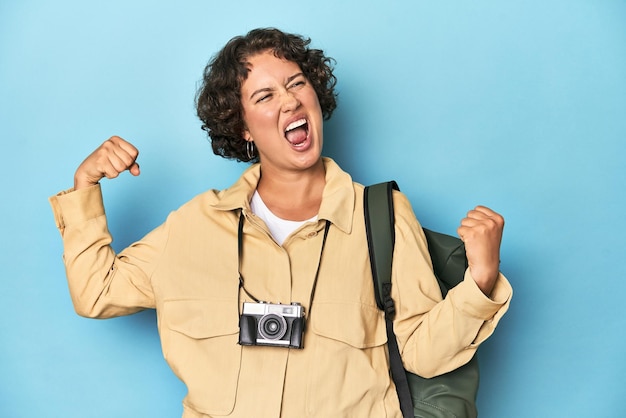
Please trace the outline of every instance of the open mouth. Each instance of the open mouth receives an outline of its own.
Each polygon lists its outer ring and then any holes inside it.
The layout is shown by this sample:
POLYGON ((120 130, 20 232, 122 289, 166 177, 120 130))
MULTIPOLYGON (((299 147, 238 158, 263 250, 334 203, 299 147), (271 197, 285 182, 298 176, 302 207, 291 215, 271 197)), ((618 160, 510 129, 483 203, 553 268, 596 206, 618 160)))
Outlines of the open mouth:
POLYGON ((300 146, 305 143, 308 137, 309 130, 308 129, 308 124, 307 119, 303 118, 290 123, 286 128, 284 133, 285 137, 290 144, 294 146, 300 146))

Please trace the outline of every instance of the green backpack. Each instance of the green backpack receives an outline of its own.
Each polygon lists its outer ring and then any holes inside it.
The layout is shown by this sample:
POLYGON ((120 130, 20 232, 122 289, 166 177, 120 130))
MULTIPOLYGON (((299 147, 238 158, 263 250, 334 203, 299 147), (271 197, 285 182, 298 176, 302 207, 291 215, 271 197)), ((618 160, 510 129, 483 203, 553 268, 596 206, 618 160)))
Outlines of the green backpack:
MULTIPOLYGON (((392 196, 393 190, 400 190, 394 180, 366 187, 364 197, 365 221, 376 300, 378 307, 385 312, 391 373, 397 390, 402 412, 404 418, 473 418, 477 416, 476 399, 479 382, 479 367, 476 355, 464 366, 443 375, 427 379, 404 370, 393 328, 393 320, 395 313, 394 303, 391 297, 391 274, 392 258, 395 238, 394 227, 394 212, 392 196)), ((467 267, 464 243, 458 238, 424 229, 428 244, 428 249, 432 259, 434 272, 444 298, 448 291, 462 281, 467 267)))

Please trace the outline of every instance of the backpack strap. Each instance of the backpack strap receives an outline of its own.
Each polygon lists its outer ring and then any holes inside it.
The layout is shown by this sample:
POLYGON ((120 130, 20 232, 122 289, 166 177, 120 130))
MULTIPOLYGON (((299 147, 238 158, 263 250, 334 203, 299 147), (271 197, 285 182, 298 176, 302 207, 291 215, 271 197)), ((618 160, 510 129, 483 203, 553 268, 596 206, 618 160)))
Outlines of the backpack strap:
POLYGON ((391 374, 395 384, 403 417, 410 418, 414 417, 413 405, 407 377, 402 361, 393 327, 393 319, 395 315, 395 306, 391 294, 391 276, 394 244, 395 238, 393 196, 393 190, 400 190, 395 180, 366 187, 364 191, 364 208, 365 222, 375 296, 377 305, 385 314, 391 374))
POLYGON ((393 249, 395 244, 394 213, 392 194, 394 189, 399 190, 395 180, 366 187, 364 191, 364 206, 365 222, 376 301, 378 307, 393 319, 394 314, 393 310, 388 312, 386 308, 393 309, 393 302, 390 295, 391 287, 391 276, 393 249))

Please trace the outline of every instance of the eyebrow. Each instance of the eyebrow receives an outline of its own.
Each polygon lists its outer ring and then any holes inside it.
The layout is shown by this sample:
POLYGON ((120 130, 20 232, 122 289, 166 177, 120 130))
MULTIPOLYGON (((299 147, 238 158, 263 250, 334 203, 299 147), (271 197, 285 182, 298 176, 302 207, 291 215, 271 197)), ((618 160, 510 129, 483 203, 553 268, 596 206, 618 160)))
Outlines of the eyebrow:
MULTIPOLYGON (((265 87, 260 89, 256 90, 250 95, 250 99, 251 99, 256 95, 261 93, 268 92, 272 91, 273 89, 269 87, 265 87)), ((299 72, 287 78, 285 84, 288 84, 295 79, 299 77, 305 75, 301 72, 299 72)))

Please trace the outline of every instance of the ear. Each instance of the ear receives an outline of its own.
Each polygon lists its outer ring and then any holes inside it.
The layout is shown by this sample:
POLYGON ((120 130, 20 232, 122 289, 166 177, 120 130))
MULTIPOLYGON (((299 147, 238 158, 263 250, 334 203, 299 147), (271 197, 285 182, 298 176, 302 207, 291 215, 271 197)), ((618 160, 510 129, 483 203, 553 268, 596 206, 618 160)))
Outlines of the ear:
POLYGON ((253 140, 249 131, 247 128, 244 128, 243 135, 243 139, 248 142, 253 141, 253 140))

